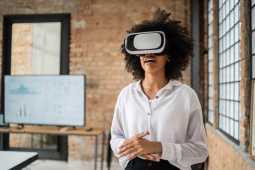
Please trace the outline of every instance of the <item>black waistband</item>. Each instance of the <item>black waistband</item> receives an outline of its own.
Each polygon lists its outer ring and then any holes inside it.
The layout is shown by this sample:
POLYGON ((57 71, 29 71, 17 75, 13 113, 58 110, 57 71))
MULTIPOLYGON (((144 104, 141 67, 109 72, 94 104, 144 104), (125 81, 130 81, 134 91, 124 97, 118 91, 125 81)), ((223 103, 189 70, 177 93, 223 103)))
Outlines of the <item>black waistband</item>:
POLYGON ((154 161, 146 160, 136 157, 138 158, 136 158, 130 161, 125 169, 126 170, 178 170, 180 169, 171 164, 166 160, 162 160, 162 159, 158 162, 154 161))

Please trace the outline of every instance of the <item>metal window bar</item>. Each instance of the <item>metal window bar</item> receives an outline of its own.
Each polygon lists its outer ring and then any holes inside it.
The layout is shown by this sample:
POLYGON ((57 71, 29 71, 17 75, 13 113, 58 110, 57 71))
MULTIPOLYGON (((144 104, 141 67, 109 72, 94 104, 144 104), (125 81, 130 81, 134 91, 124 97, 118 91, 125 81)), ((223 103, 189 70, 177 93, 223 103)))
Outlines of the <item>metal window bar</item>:
POLYGON ((252 48, 251 52, 252 54, 251 59, 252 63, 251 74, 251 78, 254 79, 255 79, 255 69, 254 71, 255 67, 254 69, 255 65, 255 0, 252 0, 251 3, 251 23, 252 39, 252 48))
POLYGON ((212 26, 213 28, 212 22, 213 18, 212 4, 212 0, 208 0, 208 100, 207 98, 208 104, 208 122, 212 124, 214 122, 213 119, 214 119, 213 114, 213 107, 212 103, 213 99, 213 77, 212 68, 213 62, 212 55, 213 41, 212 26))

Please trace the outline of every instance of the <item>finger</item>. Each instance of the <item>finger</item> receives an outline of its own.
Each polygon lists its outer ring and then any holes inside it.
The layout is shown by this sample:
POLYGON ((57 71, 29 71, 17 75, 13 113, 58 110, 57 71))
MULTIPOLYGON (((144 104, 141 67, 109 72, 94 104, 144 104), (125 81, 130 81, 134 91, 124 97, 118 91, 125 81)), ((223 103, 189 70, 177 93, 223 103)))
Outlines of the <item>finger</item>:
POLYGON ((152 155, 150 154, 146 154, 142 156, 149 159, 154 159, 156 158, 152 155))
POLYGON ((134 147, 135 145, 139 145, 139 144, 142 140, 146 140, 142 138, 133 138, 135 139, 131 139, 128 141, 123 143, 119 148, 120 151, 122 151, 126 148, 134 147))
POLYGON ((132 148, 135 148, 135 145, 133 144, 128 144, 126 145, 121 147, 119 150, 118 154, 120 154, 132 148))
POLYGON ((151 153, 150 155, 160 158, 160 155, 156 153, 151 153))
POLYGON ((119 148, 120 150, 124 148, 129 145, 133 145, 134 142, 137 142, 138 139, 142 138, 150 133, 148 132, 145 132, 137 134, 135 136, 128 140, 124 141, 120 147, 119 148))
POLYGON ((160 155, 156 153, 150 153, 148 154, 144 154, 144 156, 147 156, 152 157, 156 159, 160 159, 160 155))
POLYGON ((149 133, 148 131, 145 132, 139 133, 134 136, 134 138, 142 138, 150 134, 149 133))
POLYGON ((142 155, 143 158, 147 160, 154 160, 154 157, 148 154, 149 155, 142 155))
POLYGON ((128 146, 129 146, 134 142, 132 141, 127 141, 129 142, 124 142, 119 148, 119 150, 122 150, 128 146))
POLYGON ((123 142, 119 148, 120 149, 121 149, 126 146, 131 144, 137 140, 139 139, 134 137, 133 137, 129 139, 128 139, 123 142))
POLYGON ((121 157, 126 156, 135 152, 136 152, 136 149, 135 148, 131 148, 125 151, 120 154, 119 153, 119 157, 121 157))
POLYGON ((159 154, 151 154, 151 156, 153 156, 156 161, 160 161, 160 157, 161 158, 159 154))
POLYGON ((144 157, 144 158, 148 160, 157 161, 157 162, 161 160, 159 159, 158 155, 152 154, 147 154, 142 156, 144 157))
POLYGON ((126 145, 127 144, 131 142, 133 140, 131 139, 128 139, 124 140, 124 141, 119 148, 120 149, 126 145))
POLYGON ((124 142, 119 148, 119 150, 121 153, 124 149, 125 151, 125 148, 129 148, 134 146, 136 142, 137 143, 138 142, 137 139, 133 139, 135 140, 129 140, 128 142, 124 142))
POLYGON ((140 156, 142 152, 142 149, 138 149, 140 150, 137 150, 133 152, 128 155, 128 159, 131 160, 137 157, 138 156, 140 156))
POLYGON ((142 138, 150 134, 149 133, 148 131, 140 133, 139 133, 132 137, 132 138, 125 140, 119 148, 120 149, 124 147, 126 145, 131 143, 135 140, 137 140, 137 138, 142 138))
MULTIPOLYGON (((139 148, 144 148, 144 144, 143 144, 145 140, 146 139, 136 139, 134 140, 133 140, 129 143, 124 146, 121 146, 119 150, 121 151, 119 152, 122 152, 126 150, 127 149, 132 148, 141 149, 139 148)), ((145 154, 147 153, 142 153, 145 154)))

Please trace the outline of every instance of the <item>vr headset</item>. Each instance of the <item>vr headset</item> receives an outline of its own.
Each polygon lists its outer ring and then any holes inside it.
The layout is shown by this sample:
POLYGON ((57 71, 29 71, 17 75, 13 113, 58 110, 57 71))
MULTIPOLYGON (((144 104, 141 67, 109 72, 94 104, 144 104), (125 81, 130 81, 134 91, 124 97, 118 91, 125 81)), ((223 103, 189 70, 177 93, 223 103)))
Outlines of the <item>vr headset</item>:
POLYGON ((165 35, 164 32, 160 31, 150 31, 146 32, 143 32, 131 33, 126 36, 125 41, 125 48, 127 52, 128 53, 132 55, 138 55, 151 54, 155 54, 162 53, 165 47, 166 41, 165 35))

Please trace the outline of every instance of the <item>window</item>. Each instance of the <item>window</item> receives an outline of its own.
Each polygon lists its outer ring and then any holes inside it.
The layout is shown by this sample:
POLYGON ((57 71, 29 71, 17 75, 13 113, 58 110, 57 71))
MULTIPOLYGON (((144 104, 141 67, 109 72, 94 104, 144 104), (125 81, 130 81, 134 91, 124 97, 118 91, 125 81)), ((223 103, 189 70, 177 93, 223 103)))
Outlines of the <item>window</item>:
POLYGON ((225 133, 229 137, 238 143, 240 134, 239 130, 240 110, 240 54, 239 50, 240 46, 240 4, 239 0, 219 0, 218 5, 218 10, 219 16, 218 20, 219 34, 219 49, 218 53, 219 57, 218 69, 219 71, 219 129, 225 133))
POLYGON ((208 121, 211 123, 213 123, 214 118, 213 115, 213 76, 212 72, 213 64, 213 59, 212 54, 213 54, 212 50, 213 46, 213 30, 212 32, 213 25, 212 20, 213 15, 212 6, 212 0, 209 0, 208 3, 208 121))
MULTIPOLYGON (((39 14, 35 15, 8 15, 4 16, 4 25, 3 30, 4 34, 3 47, 3 75, 14 75, 21 74, 25 75, 46 74, 68 74, 69 64, 69 50, 70 14, 39 14)), ((9 150, 22 150, 35 151, 39 153, 40 158, 67 160, 67 137, 63 136, 16 134, 4 135, 4 149, 9 150)), ((4 105, 3 94, 2 96, 2 107, 4 105)), ((2 80, 2 91, 4 88, 4 84, 2 80)), ((1 112, 4 113, 4 107, 3 107, 1 112)))

